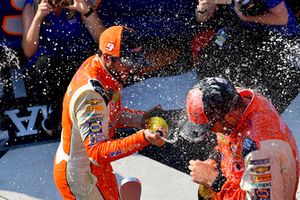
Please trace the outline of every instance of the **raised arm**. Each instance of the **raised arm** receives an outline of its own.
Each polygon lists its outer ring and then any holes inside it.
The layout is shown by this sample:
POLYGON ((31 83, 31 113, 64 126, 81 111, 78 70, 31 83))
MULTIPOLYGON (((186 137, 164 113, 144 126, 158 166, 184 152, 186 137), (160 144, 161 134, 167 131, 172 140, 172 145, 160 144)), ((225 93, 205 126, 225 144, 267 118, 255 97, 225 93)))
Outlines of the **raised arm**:
POLYGON ((40 4, 38 6, 36 13, 34 13, 34 10, 32 5, 28 3, 25 5, 22 16, 23 37, 22 42, 22 46, 24 53, 27 57, 31 57, 35 54, 37 50, 39 45, 40 29, 41 24, 45 16, 49 14, 51 11, 51 7, 47 2, 47 0, 42 0, 40 4))
POLYGON ((150 131, 146 129, 141 130, 136 133, 121 139, 113 139, 109 137, 109 121, 112 120, 109 116, 109 107, 104 100, 101 95, 96 92, 90 91, 78 99, 75 107, 73 116, 76 116, 74 121, 76 121, 77 126, 80 132, 81 137, 84 142, 87 152, 90 158, 96 163, 106 163, 125 157, 142 149, 150 144, 153 144, 159 146, 163 145, 164 141, 160 139, 159 135, 150 131))
POLYGON ((93 38, 95 42, 99 43, 99 38, 101 34, 106 28, 102 23, 95 9, 95 7, 91 1, 89 0, 88 1, 82 0, 74 0, 74 4, 68 7, 68 9, 73 10, 75 10, 81 13, 82 20, 83 20, 86 26, 93 38))

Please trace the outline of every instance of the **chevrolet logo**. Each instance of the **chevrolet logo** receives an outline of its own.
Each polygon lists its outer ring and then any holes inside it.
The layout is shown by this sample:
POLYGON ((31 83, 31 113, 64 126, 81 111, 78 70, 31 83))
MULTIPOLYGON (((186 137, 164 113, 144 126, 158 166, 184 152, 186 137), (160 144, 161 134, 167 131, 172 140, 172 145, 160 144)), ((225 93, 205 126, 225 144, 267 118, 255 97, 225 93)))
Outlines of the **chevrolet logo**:
POLYGON ((251 169, 252 172, 259 173, 259 174, 264 173, 267 171, 270 171, 270 166, 259 166, 261 167, 256 167, 251 169))

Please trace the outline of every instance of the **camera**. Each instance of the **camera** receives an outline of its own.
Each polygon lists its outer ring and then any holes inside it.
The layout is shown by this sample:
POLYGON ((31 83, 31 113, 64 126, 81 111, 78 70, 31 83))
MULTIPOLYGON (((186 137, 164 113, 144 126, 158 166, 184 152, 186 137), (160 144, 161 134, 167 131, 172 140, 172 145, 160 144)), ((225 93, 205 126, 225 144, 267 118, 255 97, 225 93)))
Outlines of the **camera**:
POLYGON ((74 4, 74 1, 72 0, 48 0, 48 3, 53 7, 66 7, 74 4))
POLYGON ((230 5, 232 2, 232 0, 215 0, 215 2, 214 0, 215 4, 224 5, 228 5, 226 4, 230 5))
POLYGON ((268 10, 266 5, 265 0, 236 0, 240 5, 240 11, 241 11, 243 15, 248 16, 255 16, 264 14, 267 10, 268 10))

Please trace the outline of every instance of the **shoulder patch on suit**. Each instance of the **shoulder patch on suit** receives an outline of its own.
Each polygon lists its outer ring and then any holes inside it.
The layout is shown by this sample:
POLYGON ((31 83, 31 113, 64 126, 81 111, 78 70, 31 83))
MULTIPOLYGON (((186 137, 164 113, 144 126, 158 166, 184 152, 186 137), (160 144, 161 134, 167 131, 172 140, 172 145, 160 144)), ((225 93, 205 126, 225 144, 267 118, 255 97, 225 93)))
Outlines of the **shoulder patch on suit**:
POLYGON ((103 98, 107 106, 108 104, 112 98, 112 97, 114 93, 113 89, 111 89, 107 91, 104 87, 99 81, 94 79, 91 79, 89 80, 95 91, 100 94, 103 98))
POLYGON ((244 159, 249 153, 253 151, 258 150, 257 144, 251 139, 247 137, 243 140, 242 151, 242 155, 244 159))

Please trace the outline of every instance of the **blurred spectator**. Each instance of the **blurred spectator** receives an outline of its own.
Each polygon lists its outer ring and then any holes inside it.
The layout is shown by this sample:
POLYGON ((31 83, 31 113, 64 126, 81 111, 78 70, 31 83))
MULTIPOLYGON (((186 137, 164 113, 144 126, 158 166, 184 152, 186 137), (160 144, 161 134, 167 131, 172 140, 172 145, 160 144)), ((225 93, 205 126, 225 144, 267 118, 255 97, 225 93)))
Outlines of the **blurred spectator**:
POLYGON ((105 28, 101 23, 91 1, 77 0, 27 0, 23 12, 23 37, 22 44, 25 55, 30 58, 28 65, 33 82, 39 82, 43 87, 39 86, 43 91, 37 90, 37 96, 45 95, 47 100, 51 99, 52 95, 58 94, 61 98, 70 79, 84 59, 95 51, 98 39, 101 33, 105 28))
MULTIPOLYGON (((295 17, 289 6, 282 0, 249 1, 237 2, 232 2, 224 0, 215 1, 206 0, 200 1, 196 9, 196 16, 201 26, 205 31, 213 29, 213 33, 206 38, 204 47, 194 47, 194 54, 200 55, 196 59, 198 62, 199 76, 217 76, 224 75, 228 77, 235 83, 239 85, 246 85, 260 90, 269 98, 271 98, 275 106, 281 111, 285 108, 286 104, 297 95, 300 87, 300 71, 296 63, 291 62, 292 50, 298 43, 298 36, 299 32, 295 17)), ((195 43, 202 36, 201 33, 194 40, 195 43)))
MULTIPOLYGON (((290 7, 286 4, 284 0, 273 0, 257 1, 253 0, 247 1, 236 0, 232 3, 231 0, 220 0, 216 1, 206 0, 199 0, 199 3, 196 9, 196 17, 198 21, 203 22, 207 22, 211 18, 212 18, 215 12, 218 7, 224 7, 227 3, 227 10, 223 13, 226 19, 229 13, 230 20, 236 22, 239 18, 239 23, 243 28, 248 29, 261 28, 264 30, 270 30, 276 33, 280 33, 281 35, 292 36, 298 35, 299 31, 297 25, 295 17, 290 7), (232 19, 233 10, 237 17, 236 19, 232 19)), ((214 20, 216 21, 223 20, 219 18, 214 20)), ((225 22, 228 23, 228 20, 225 22)), ((227 24, 223 24, 226 26, 227 24)))
POLYGON ((96 49, 99 36, 105 29, 93 7, 92 1, 78 0, 27 0, 24 9, 22 17, 23 19, 23 36, 22 45, 25 55, 30 58, 27 66, 29 71, 30 81, 34 86, 32 88, 32 96, 37 97, 41 101, 52 104, 53 111, 52 115, 55 120, 49 120, 46 126, 53 130, 53 121, 60 122, 60 107, 64 92, 71 78, 86 57, 94 53, 96 49))
POLYGON ((26 60, 22 52, 21 41, 22 34, 21 15, 25 0, 17 0, 15 1, 5 0, 1 2, 0 15, 1 24, 0 33, 0 100, 1 108, 5 109, 11 106, 10 102, 14 99, 27 96, 26 93, 23 80, 23 74, 21 68, 25 64, 26 60), (19 94, 16 90, 17 88, 15 84, 18 79, 20 84, 22 82, 19 94), (15 87, 15 89, 12 88, 15 87))

